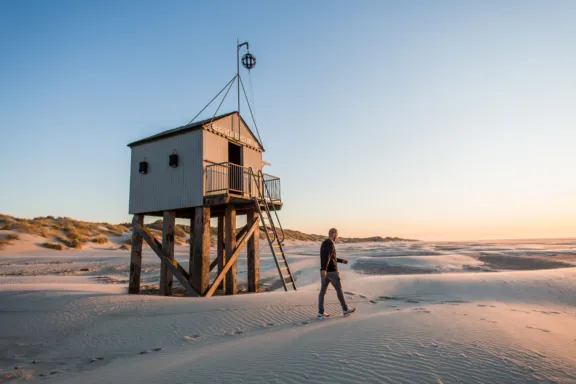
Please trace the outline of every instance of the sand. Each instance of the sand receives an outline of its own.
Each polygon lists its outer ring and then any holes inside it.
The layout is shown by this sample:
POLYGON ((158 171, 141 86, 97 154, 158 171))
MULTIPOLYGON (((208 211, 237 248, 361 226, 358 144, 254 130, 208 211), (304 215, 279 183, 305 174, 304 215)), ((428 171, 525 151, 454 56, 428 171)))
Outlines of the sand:
MULTIPOLYGON (((87 250, 62 252, 35 249, 24 241, 0 252, 0 382, 93 383, 242 383, 306 383, 576 383, 576 269, 572 263, 576 240, 518 242, 349 244, 339 246, 340 255, 350 259, 350 264, 340 269, 348 302, 359 309, 355 314, 343 318, 333 290, 329 290, 327 310, 334 316, 326 320, 316 320, 318 284, 318 243, 294 242, 286 245, 290 262, 297 277, 298 292, 275 291, 254 295, 222 296, 205 299, 126 294, 129 253, 96 247, 87 250), (394 274, 382 266, 423 269, 424 273, 394 274), (514 259, 514 263, 483 263, 483 254, 514 259), (555 268, 544 262, 561 259, 555 268)), ((145 283, 157 284, 160 263, 148 248, 144 250, 145 283)), ((262 249, 262 278, 266 288, 273 290, 278 283, 269 253, 262 249)), ((188 249, 179 247, 175 256, 185 264, 188 249)), ((246 278, 245 259, 239 261, 239 277, 246 278)))

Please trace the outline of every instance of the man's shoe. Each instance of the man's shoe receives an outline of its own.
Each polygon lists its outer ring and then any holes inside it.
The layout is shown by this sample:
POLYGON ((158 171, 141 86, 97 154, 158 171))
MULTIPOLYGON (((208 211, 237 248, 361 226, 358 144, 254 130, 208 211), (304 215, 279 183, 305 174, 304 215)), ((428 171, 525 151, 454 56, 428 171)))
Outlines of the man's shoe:
POLYGON ((342 313, 344 314, 342 315, 346 316, 356 311, 356 308, 350 308, 342 313))
POLYGON ((328 317, 332 316, 328 313, 319 313, 318 315, 318 319, 330 318, 328 317))

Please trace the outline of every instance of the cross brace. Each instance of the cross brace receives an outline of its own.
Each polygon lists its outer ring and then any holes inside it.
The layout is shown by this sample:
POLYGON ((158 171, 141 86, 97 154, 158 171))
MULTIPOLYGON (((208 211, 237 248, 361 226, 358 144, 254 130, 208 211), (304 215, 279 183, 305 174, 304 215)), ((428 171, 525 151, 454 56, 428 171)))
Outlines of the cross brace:
POLYGON ((134 225, 134 229, 138 232, 156 254, 167 266, 185 289, 187 296, 192 296, 199 297, 200 295, 192 287, 189 283, 189 274, 185 270, 178 262, 176 259, 172 260, 166 257, 161 248, 161 244, 147 228, 138 224, 139 225, 134 225))

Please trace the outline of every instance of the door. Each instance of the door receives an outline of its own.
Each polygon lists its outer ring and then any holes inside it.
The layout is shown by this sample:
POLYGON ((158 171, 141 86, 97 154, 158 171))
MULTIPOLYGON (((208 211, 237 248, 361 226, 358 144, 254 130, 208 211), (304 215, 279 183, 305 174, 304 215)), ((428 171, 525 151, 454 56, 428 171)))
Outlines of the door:
POLYGON ((231 193, 243 194, 243 179, 244 175, 243 164, 242 147, 229 142, 228 147, 229 176, 229 189, 231 193))

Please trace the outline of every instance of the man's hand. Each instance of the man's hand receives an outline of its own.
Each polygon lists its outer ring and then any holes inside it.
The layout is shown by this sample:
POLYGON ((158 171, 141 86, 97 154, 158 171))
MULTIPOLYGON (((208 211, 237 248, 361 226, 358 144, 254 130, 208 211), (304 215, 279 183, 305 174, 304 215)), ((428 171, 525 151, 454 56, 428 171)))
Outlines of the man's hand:
POLYGON ((344 259, 343 260, 343 264, 348 264, 348 260, 344 259))
POLYGON ((322 270, 321 273, 321 279, 324 280, 326 279, 327 273, 325 270, 322 270))

